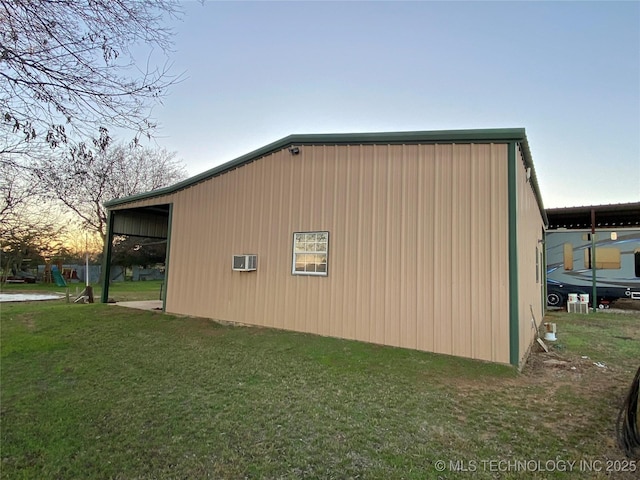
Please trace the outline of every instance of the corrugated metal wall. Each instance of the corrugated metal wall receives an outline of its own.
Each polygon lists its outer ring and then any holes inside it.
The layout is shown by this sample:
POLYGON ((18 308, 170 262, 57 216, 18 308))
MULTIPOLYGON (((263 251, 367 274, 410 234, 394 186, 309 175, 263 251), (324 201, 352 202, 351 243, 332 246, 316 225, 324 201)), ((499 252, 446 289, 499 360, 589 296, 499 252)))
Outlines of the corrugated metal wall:
POLYGON ((166 310, 170 312, 321 334, 509 363, 507 179, 507 144, 422 145, 301 146, 299 156, 283 150, 169 196, 120 206, 124 208, 174 202, 166 310), (291 275, 293 231, 329 231, 329 277, 307 277, 291 275), (254 272, 232 272, 232 254, 258 254, 258 269, 254 272))
POLYGON ((113 229, 113 233, 139 236, 143 237, 166 238, 168 235, 168 223, 166 215, 155 215, 137 212, 131 212, 126 211, 114 214, 113 229))
POLYGON ((518 243, 519 329, 519 351, 520 361, 523 360, 536 336, 537 328, 542 321, 543 315, 543 299, 544 265, 542 252, 544 247, 542 243, 544 224, 531 184, 528 182, 526 170, 522 157, 522 153, 518 149, 517 164, 517 200, 518 222, 518 243))

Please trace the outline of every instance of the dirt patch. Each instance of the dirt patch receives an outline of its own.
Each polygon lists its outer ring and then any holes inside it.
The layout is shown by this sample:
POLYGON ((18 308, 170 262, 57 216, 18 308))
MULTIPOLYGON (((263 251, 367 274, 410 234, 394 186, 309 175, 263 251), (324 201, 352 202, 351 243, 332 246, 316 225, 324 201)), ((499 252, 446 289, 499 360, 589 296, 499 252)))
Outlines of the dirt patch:
POLYGON ((191 317, 190 322, 191 326, 195 328, 198 333, 204 336, 218 336, 223 335, 227 333, 227 329, 223 328, 219 323, 213 320, 201 318, 191 317))
POLYGON ((35 320, 33 319, 33 315, 24 315, 20 317, 20 323, 22 323, 29 331, 33 331, 36 327, 35 320))
MULTIPOLYGON (((603 455, 608 459, 626 460, 621 449, 617 444, 616 423, 618 413, 634 376, 629 373, 628 365, 622 366, 607 363, 585 356, 570 355, 555 351, 545 352, 540 348, 531 353, 519 380, 525 385, 535 385, 539 393, 534 403, 545 407, 556 406, 556 401, 565 394, 579 400, 574 407, 566 411, 562 419, 562 430, 590 432, 591 437, 600 439, 603 455)), ((634 474, 618 472, 617 479, 636 478, 634 474)))
POLYGON ((571 384, 573 388, 579 390, 581 394, 588 397, 601 395, 603 391, 610 392, 614 389, 622 389, 626 384, 628 374, 627 369, 584 355, 574 355, 556 351, 552 349, 548 353, 543 351, 541 347, 536 346, 531 353, 522 372, 523 379, 527 379, 544 384, 562 382, 571 384))
POLYGON ((622 310, 640 313, 640 300, 636 300, 628 298, 619 299, 614 301, 611 305, 611 309, 622 310))
MULTIPOLYGON (((541 431, 553 432, 550 442, 583 442, 597 444, 603 459, 625 460, 624 454, 617 444, 616 429, 617 414, 633 378, 633 373, 629 373, 629 365, 614 365, 588 356, 556 350, 554 345, 549 345, 551 351, 545 352, 537 343, 533 348, 520 374, 512 378, 506 378, 489 385, 479 380, 457 381, 457 391, 462 401, 477 398, 480 391, 482 402, 492 398, 502 398, 505 406, 512 406, 514 410, 526 409, 528 417, 536 419, 530 427, 534 436, 541 431)), ((632 474, 618 474, 615 478, 637 478, 632 474)), ((635 335, 630 332, 629 339, 635 335)))

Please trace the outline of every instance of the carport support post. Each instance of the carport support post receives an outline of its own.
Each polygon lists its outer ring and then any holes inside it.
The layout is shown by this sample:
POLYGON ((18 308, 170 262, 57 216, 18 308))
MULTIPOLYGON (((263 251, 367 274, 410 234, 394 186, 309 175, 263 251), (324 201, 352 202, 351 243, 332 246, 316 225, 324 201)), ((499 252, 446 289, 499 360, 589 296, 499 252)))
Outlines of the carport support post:
POLYGON ((596 254, 595 231, 595 209, 591 208, 591 257, 592 279, 592 307, 594 312, 598 311, 597 310, 597 289, 596 266, 596 254))
POLYGON ((102 277, 102 282, 101 303, 107 303, 109 296, 110 272, 113 238, 113 227, 114 215, 112 211, 108 211, 107 223, 105 241, 103 253, 102 277))
POLYGON ((165 259, 165 278, 163 283, 164 291, 161 290, 162 311, 166 313, 167 290, 169 278, 169 261, 171 249, 171 236, 173 216, 173 209, 174 205, 173 202, 169 204, 169 205, 167 232, 166 256, 165 259))
POLYGON ((546 232, 544 228, 542 230, 542 263, 541 267, 542 273, 542 290, 541 309, 543 316, 546 314, 547 308, 547 297, 548 293, 547 286, 547 266, 546 237, 546 232))

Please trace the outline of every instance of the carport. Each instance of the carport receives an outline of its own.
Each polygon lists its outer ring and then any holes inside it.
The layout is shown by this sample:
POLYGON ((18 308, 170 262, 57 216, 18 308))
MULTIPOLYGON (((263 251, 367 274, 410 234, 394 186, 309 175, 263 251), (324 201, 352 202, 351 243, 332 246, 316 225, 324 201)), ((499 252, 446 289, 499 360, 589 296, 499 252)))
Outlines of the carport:
MULTIPOLYGON (((165 260, 165 282, 166 282, 169 263, 169 254, 170 226, 172 210, 172 204, 162 204, 133 208, 125 208, 109 210, 107 225, 107 230, 103 260, 103 267, 104 277, 101 301, 107 303, 109 296, 109 289, 113 248, 113 241, 115 236, 133 236, 167 240, 167 252, 165 260)), ((166 286, 162 293, 162 309, 165 309, 166 286)))
POLYGON ((640 225, 640 202, 632 202, 634 203, 615 204, 559 208, 547 209, 546 211, 549 222, 548 230, 567 229, 580 229, 599 228, 638 228, 640 225), (593 219, 596 222, 592 225, 593 219))

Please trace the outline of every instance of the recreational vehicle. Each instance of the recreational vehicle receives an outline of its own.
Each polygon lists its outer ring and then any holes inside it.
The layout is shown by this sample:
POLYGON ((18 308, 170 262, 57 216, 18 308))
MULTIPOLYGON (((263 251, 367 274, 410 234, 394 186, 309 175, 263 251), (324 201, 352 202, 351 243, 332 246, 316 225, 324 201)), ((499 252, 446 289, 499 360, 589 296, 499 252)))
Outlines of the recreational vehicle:
POLYGON ((632 298, 640 300, 640 229, 632 228, 621 228, 619 229, 598 229, 595 234, 595 238, 591 238, 591 230, 570 230, 560 229, 546 233, 547 276, 547 304, 552 307, 565 305, 569 293, 588 294, 592 297, 592 245, 595 245, 596 289, 598 306, 607 309, 611 301, 622 298, 632 298))

